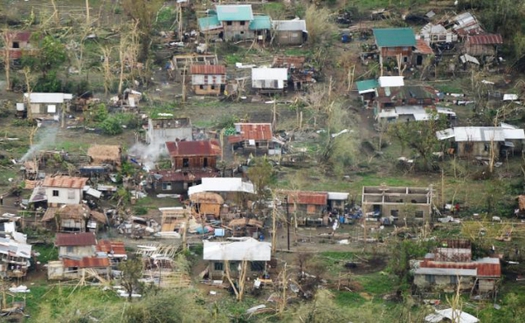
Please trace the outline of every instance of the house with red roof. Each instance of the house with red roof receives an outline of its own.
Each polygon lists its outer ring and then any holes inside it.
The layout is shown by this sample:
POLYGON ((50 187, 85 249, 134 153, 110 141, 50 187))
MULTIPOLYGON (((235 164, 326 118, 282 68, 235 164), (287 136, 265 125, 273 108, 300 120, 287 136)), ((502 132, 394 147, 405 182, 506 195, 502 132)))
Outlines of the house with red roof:
POLYGON ((202 141, 178 141, 166 142, 166 146, 172 162, 172 168, 176 170, 205 169, 209 168, 216 169, 217 158, 221 155, 221 149, 218 140, 204 140, 202 141))
POLYGON ((42 184, 42 187, 45 191, 45 195, 49 206, 58 206, 68 204, 78 204, 81 202, 83 195, 83 190, 89 178, 66 176, 46 176, 42 184))
POLYGON ((196 95, 220 95, 226 84, 226 70, 225 66, 221 65, 196 64, 190 67, 191 80, 193 89, 196 95))
POLYGON ((271 123, 235 123, 235 134, 228 137, 228 143, 232 144, 232 149, 235 150, 239 148, 246 152, 255 153, 259 152, 270 155, 281 155, 284 143, 273 136, 272 126, 271 123))
POLYGON ((423 260, 416 261, 413 268, 414 278, 414 284, 419 288, 423 290, 435 289, 455 291, 457 287, 464 291, 469 291, 474 294, 494 294, 496 290, 497 282, 501 277, 501 266, 499 257, 485 257, 474 260, 472 258, 472 248, 469 240, 443 240, 433 253, 428 253, 423 260))

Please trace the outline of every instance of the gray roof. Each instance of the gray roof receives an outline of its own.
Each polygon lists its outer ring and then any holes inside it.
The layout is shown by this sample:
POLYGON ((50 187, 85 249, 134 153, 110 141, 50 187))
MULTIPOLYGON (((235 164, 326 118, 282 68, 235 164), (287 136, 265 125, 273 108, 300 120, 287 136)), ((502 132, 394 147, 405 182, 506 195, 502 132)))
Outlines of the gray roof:
POLYGON ((306 25, 306 21, 304 20, 299 20, 293 19, 295 20, 276 20, 272 21, 273 28, 278 31, 307 31, 306 25))

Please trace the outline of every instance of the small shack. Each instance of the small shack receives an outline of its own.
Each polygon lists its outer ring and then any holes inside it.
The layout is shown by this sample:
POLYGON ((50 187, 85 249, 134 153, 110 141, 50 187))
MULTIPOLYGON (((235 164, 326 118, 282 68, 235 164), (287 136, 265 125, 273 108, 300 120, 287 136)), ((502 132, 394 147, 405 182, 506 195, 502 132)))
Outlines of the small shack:
POLYGON ((84 204, 78 204, 74 205, 64 205, 60 207, 49 207, 44 214, 41 221, 45 223, 48 228, 56 229, 57 232, 81 232, 96 231, 100 226, 108 223, 106 215, 100 212, 94 211, 84 204))
POLYGON ((116 145, 93 145, 88 148, 87 154, 90 158, 91 162, 90 165, 104 165, 121 166, 121 153, 122 151, 120 146, 116 145))
POLYGON ((219 194, 210 192, 201 192, 190 195, 190 200, 193 206, 192 211, 204 218, 210 216, 216 219, 220 218, 221 208, 224 203, 224 200, 219 194))
POLYGON ((305 20, 294 19, 292 20, 276 20, 272 21, 272 25, 274 34, 274 41, 279 45, 300 45, 307 41, 308 37, 308 33, 305 20))
POLYGON ((287 87, 288 77, 288 68, 252 68, 252 88, 261 93, 277 93, 284 92, 287 87))

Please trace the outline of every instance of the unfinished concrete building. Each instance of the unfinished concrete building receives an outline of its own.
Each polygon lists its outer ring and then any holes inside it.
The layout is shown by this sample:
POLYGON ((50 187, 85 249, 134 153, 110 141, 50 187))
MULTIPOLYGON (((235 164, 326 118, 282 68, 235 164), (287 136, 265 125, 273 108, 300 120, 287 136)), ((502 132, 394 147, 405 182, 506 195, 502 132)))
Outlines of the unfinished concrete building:
POLYGON ((394 217, 405 218, 408 220, 422 220, 426 221, 430 220, 432 205, 433 194, 432 187, 399 187, 377 186, 364 186, 362 192, 362 204, 363 212, 368 216, 379 218, 392 216, 394 217))

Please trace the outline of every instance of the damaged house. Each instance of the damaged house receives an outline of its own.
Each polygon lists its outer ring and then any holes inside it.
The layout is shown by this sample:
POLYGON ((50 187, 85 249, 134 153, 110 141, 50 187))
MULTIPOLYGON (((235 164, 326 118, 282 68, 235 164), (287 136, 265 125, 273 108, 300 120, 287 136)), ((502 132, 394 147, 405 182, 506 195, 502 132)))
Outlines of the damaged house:
POLYGON ((3 279, 16 278, 22 278, 26 276, 28 268, 30 267, 30 261, 32 257, 32 246, 27 243, 27 235, 17 232, 14 227, 15 222, 10 221, 1 223, 4 228, 1 231, 5 232, 0 239, 0 275, 3 279), (12 228, 8 229, 7 226, 8 223, 13 223, 12 228))
POLYGON ((227 82, 226 79, 226 70, 225 66, 221 65, 192 65, 190 68, 191 79, 191 83, 195 94, 200 95, 220 95, 224 89, 227 82))
POLYGON ((189 141, 193 140, 193 130, 190 118, 184 117, 174 117, 173 114, 164 113, 160 113, 154 117, 150 117, 148 120, 148 124, 146 134, 145 142, 154 147, 158 147, 160 152, 166 152, 166 142, 178 140, 189 141))
POLYGON ((459 157, 470 158, 489 158, 494 155, 497 159, 504 152, 513 152, 514 146, 522 147, 523 140, 525 140, 525 133, 523 129, 517 129, 513 127, 503 126, 498 127, 455 127, 436 132, 437 140, 449 142, 445 145, 445 149, 448 154, 454 154, 459 157))
POLYGON ((243 238, 231 238, 226 241, 219 241, 219 242, 204 240, 203 249, 203 260, 209 261, 208 272, 210 279, 224 278, 226 272, 224 266, 228 265, 230 273, 232 277, 238 277, 242 267, 242 262, 247 261, 247 277, 259 276, 263 274, 267 268, 267 264, 271 259, 271 243, 267 242, 261 242, 252 238, 245 237, 243 238))
POLYGON ((60 207, 48 207, 42 218, 42 221, 47 228, 53 229, 59 232, 86 232, 91 231, 96 232, 100 227, 108 224, 108 220, 105 214, 92 210, 85 204, 76 204, 72 205, 64 205, 60 207))
POLYGON ((203 177, 211 177, 218 176, 218 171, 214 169, 198 169, 176 170, 158 170, 150 171, 147 181, 149 190, 159 194, 186 194, 189 187, 191 187, 200 184, 203 177))
POLYGON ((364 186, 362 189, 362 206, 363 212, 367 217, 382 218, 403 218, 410 220, 429 221, 432 213, 433 194, 433 190, 431 186, 427 187, 400 187, 378 186, 364 186))
POLYGON ((472 250, 470 241, 466 240, 443 240, 433 253, 428 253, 423 260, 417 261, 414 265, 414 284, 421 289, 441 289, 453 291, 459 286, 461 290, 469 290, 473 293, 480 294, 490 294, 495 295, 496 287, 498 281, 501 277, 501 266, 499 258, 486 257, 472 261, 472 250))
POLYGON ((228 142, 232 145, 232 149, 242 148, 244 152, 248 152, 256 154, 258 153, 262 153, 270 155, 281 155, 282 147, 284 143, 273 136, 272 128, 270 123, 234 123, 236 134, 228 137, 228 142))
POLYGON ((486 56, 496 56, 498 52, 499 47, 503 44, 503 37, 499 34, 478 34, 476 35, 467 35, 464 40, 462 53, 470 55, 475 57, 486 56))
POLYGON ((36 50, 32 46, 30 42, 31 37, 32 33, 28 31, 15 31, 11 32, 7 32, 4 36, 4 48, 0 49, 0 56, 5 57, 7 54, 10 60, 17 60, 21 58, 23 54, 30 54, 36 50))
POLYGON ((288 84, 294 90, 298 90, 305 89, 309 84, 317 82, 313 77, 315 72, 314 68, 309 68, 305 67, 305 56, 275 56, 271 68, 287 68, 289 77, 288 84))
POLYGON ((59 260, 48 262, 48 280, 77 279, 88 277, 95 277, 97 278, 104 277, 108 278, 111 270, 111 263, 107 253, 103 252, 97 252, 96 249, 97 242, 94 233, 80 233, 76 234, 58 233, 55 240, 55 245, 59 250, 59 260))
POLYGON ((88 148, 87 154, 90 160, 89 165, 84 165, 79 167, 79 171, 82 176, 92 177, 95 176, 106 175, 120 167, 122 162, 122 150, 120 146, 116 145, 93 145, 88 148))

